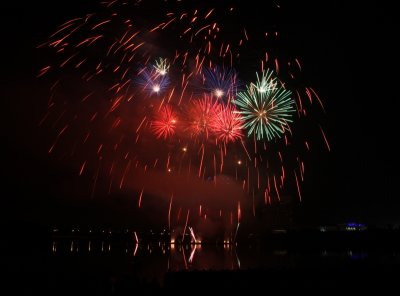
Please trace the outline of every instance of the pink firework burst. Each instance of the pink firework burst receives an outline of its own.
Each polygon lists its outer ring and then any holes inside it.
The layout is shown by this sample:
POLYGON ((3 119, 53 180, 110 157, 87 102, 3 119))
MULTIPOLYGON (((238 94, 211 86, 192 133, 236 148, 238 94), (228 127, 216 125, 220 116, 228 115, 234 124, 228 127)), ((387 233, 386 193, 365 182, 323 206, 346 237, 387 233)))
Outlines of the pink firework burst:
POLYGON ((240 114, 236 113, 236 109, 230 105, 220 105, 215 121, 213 122, 214 126, 214 132, 218 140, 222 141, 226 143, 230 142, 234 142, 243 138, 243 121, 241 118, 240 114))
POLYGON ((163 107, 162 108, 158 114, 156 114, 155 118, 151 123, 151 129, 156 136, 158 138, 162 138, 166 139, 174 135, 177 123, 177 117, 170 105, 167 105, 163 107))
POLYGON ((219 104, 215 101, 209 96, 205 96, 201 99, 195 100, 192 101, 190 106, 188 109, 188 125, 187 129, 191 132, 192 135, 197 136, 203 135, 207 138, 209 137, 210 133, 214 133, 215 126, 215 122, 217 115, 219 111, 219 104))

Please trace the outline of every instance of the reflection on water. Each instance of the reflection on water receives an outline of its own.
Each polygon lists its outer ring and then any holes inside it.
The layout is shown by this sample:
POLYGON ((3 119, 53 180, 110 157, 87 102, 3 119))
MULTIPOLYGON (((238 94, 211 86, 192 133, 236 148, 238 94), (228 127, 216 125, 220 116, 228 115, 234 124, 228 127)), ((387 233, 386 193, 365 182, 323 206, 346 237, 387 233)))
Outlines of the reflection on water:
POLYGON ((193 270, 232 270, 243 269, 276 268, 293 269, 304 266, 326 266, 362 262, 380 262, 384 264, 388 262, 400 262, 400 254, 396 252, 382 253, 353 250, 319 250, 299 252, 285 249, 267 250, 261 246, 255 245, 238 246, 229 244, 213 245, 190 244, 186 245, 176 244, 168 244, 163 242, 143 244, 132 242, 97 240, 67 239, 56 239, 51 242, 49 259, 57 269, 67 265, 71 270, 94 263, 104 269, 108 269, 111 265, 113 270, 128 270, 150 279, 155 278, 161 281, 166 271, 193 270), (76 265, 71 265, 73 261, 76 265))
MULTIPOLYGON (((219 269, 239 269, 241 266, 236 246, 228 244, 203 246, 200 244, 168 244, 163 242, 144 244, 140 244, 133 242, 114 242, 103 240, 61 240, 53 240, 51 244, 51 252, 55 257, 77 256, 81 258, 92 257, 100 258, 112 257, 130 259, 134 259, 137 261, 151 261, 156 260, 161 265, 165 264, 165 271, 170 270, 175 270, 194 269, 198 270, 219 269)), ((285 255, 287 250, 273 252, 272 256, 285 255)))
MULTIPOLYGON (((51 242, 48 254, 48 262, 51 269, 73 272, 76 270, 86 270, 89 272, 100 272, 109 270, 113 270, 117 273, 133 272, 141 277, 151 279, 155 278, 161 283, 164 276, 167 271, 191 270, 233 270, 242 268, 242 263, 240 257, 237 252, 238 248, 228 244, 222 245, 206 245, 194 244, 190 245, 172 244, 167 244, 163 242, 143 244, 139 244, 132 242, 97 240, 67 239, 56 239, 51 242), (90 269, 95 265, 98 267, 94 270, 90 269)), ((247 260, 247 267, 254 267, 254 264, 247 260)), ((272 253, 271 256, 277 256, 272 253)))
POLYGON ((369 240, 377 244, 345 243, 335 244, 328 240, 316 245, 310 235, 307 240, 302 237, 296 244, 288 240, 283 244, 278 243, 278 239, 252 243, 251 241, 236 244, 172 244, 155 240, 141 241, 138 245, 135 238, 126 239, 80 236, 48 237, 31 241, 23 237, 18 242, 18 246, 3 253, 6 260, 6 272, 14 278, 13 287, 33 290, 32 295, 41 294, 45 291, 52 295, 76 295, 77 291, 87 292, 86 295, 137 295, 136 288, 144 289, 158 287, 175 290, 177 288, 186 292, 186 288, 199 290, 215 286, 236 288, 250 286, 261 290, 265 287, 273 291, 280 291, 285 287, 293 292, 298 292, 299 286, 328 288, 335 287, 345 288, 349 283, 358 288, 360 283, 383 286, 398 284, 397 278, 400 270, 400 251, 399 244, 382 243, 381 239, 369 240), (304 245, 299 242, 309 242, 304 245))

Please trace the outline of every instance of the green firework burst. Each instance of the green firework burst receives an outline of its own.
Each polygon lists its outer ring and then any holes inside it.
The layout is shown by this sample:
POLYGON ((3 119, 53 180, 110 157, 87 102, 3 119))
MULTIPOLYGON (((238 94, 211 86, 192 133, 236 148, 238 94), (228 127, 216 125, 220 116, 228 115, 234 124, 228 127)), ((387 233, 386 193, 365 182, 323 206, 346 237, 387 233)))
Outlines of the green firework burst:
POLYGON ((291 91, 282 87, 277 79, 273 74, 273 71, 268 70, 261 73, 261 77, 256 72, 257 78, 256 83, 252 83, 246 87, 246 91, 239 93, 235 99, 234 102, 238 108, 236 112, 240 114, 245 123, 243 127, 247 129, 247 136, 255 133, 257 140, 267 139, 269 141, 276 137, 280 137, 285 131, 289 129, 289 123, 292 122, 292 115, 295 111, 294 102, 291 91))

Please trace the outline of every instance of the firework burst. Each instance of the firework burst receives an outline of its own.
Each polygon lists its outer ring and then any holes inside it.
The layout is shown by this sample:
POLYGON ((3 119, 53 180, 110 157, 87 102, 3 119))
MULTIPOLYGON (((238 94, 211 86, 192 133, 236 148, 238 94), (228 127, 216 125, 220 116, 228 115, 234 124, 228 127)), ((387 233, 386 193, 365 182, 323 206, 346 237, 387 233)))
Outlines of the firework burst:
POLYGON ((214 132, 217 138, 221 141, 225 143, 233 142, 241 140, 243 136, 243 125, 244 123, 240 115, 234 107, 230 105, 225 106, 220 104, 219 111, 216 116, 216 120, 214 122, 214 132))
POLYGON ((236 111, 246 123, 242 126, 248 130, 248 136, 255 133, 257 140, 267 139, 269 141, 276 137, 280 137, 287 130, 289 130, 289 123, 292 122, 292 113, 295 112, 294 101, 291 97, 292 95, 291 91, 285 89, 277 86, 276 78, 272 76, 272 72, 262 73, 260 80, 257 73, 257 82, 248 86, 246 92, 240 92, 234 102, 240 111, 236 111))
POLYGON ((164 71, 157 69, 150 69, 144 68, 139 71, 138 77, 136 80, 137 85, 139 85, 147 94, 152 95, 158 95, 164 93, 168 88, 170 84, 170 80, 166 72, 162 75, 159 71, 164 71))
POLYGON ((205 96, 201 99, 197 99, 192 101, 188 109, 187 113, 188 121, 188 125, 187 130, 194 136, 203 136, 207 138, 214 133, 215 129, 215 123, 217 115, 219 111, 218 104, 211 96, 205 96))
POLYGON ((203 68, 204 76, 204 81, 205 91, 210 93, 214 97, 220 100, 229 101, 232 97, 236 95, 239 87, 239 83, 238 76, 235 70, 231 69, 221 69, 217 66, 213 68, 203 68))
POLYGON ((168 72, 169 67, 170 67, 167 59, 160 58, 156 60, 154 67, 158 75, 165 76, 168 72))
POLYGON ((151 123, 151 128, 157 138, 161 138, 166 139, 174 135, 177 124, 177 117, 175 113, 173 111, 171 106, 167 105, 168 106, 163 106, 161 110, 158 114, 156 114, 155 118, 151 123))

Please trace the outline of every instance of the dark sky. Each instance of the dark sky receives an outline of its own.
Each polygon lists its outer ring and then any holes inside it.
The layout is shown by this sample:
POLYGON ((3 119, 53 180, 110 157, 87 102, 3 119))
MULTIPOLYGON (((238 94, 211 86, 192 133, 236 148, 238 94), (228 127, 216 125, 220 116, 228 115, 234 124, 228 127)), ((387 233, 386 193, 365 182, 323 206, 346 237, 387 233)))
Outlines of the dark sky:
MULTIPOLYGON (((380 1, 369 1, 361 6, 343 1, 321 1, 317 4, 301 3, 296 4, 281 4, 283 13, 277 21, 282 34, 298 42, 298 48, 290 48, 301 56, 305 75, 323 99, 328 114, 322 119, 332 147, 332 153, 316 152, 316 158, 307 165, 309 172, 304 191, 304 201, 297 210, 298 219, 313 224, 359 219, 368 223, 400 223, 399 165, 398 122, 398 77, 399 65, 398 26, 394 8, 380 1)), ((54 1, 53 5, 41 0, 30 3, 8 1, 2 9, 2 55, 1 97, 4 103, 2 131, 3 155, 2 217, 10 223, 37 223, 51 225, 65 221, 69 223, 83 223, 99 219, 104 223, 128 223, 132 218, 129 211, 134 205, 126 206, 125 200, 116 198, 113 202, 82 202, 79 196, 66 198, 73 188, 82 187, 82 195, 87 194, 84 180, 71 173, 69 169, 55 164, 47 153, 49 138, 37 125, 45 110, 48 94, 47 85, 34 77, 42 65, 43 53, 34 48, 52 33, 56 26, 71 18, 87 13, 96 1, 85 1, 85 5, 63 1, 54 1)), ((246 17, 254 17, 250 22, 262 24, 266 19, 258 6, 261 1, 254 1, 254 9, 250 6, 243 12, 246 17)))

